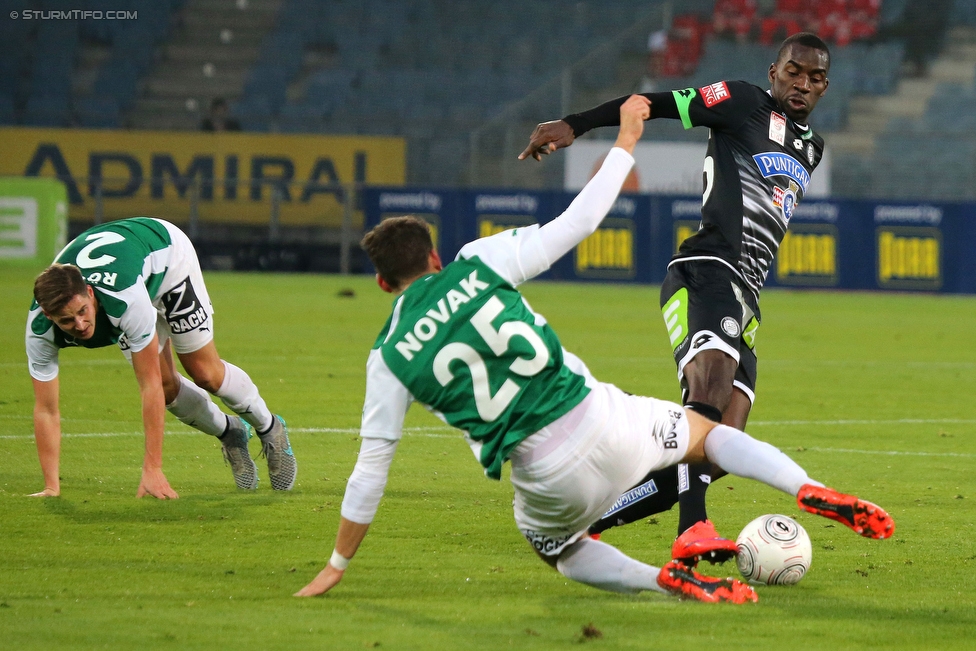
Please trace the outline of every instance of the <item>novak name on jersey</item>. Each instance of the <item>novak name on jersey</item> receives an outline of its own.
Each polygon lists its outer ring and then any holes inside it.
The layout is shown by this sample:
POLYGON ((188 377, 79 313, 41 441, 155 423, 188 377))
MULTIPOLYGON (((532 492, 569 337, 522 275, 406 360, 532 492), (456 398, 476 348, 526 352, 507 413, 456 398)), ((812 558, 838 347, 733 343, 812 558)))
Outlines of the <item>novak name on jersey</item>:
MULTIPOLYGON (((489 478, 499 479, 503 462, 520 442, 577 406, 588 393, 588 373, 579 360, 564 351, 556 335, 543 318, 532 311, 516 289, 481 258, 490 258, 492 247, 512 248, 511 240, 525 231, 505 232, 467 245, 458 258, 438 273, 416 280, 396 301, 391 316, 376 341, 368 363, 369 384, 391 387, 384 395, 396 393, 393 384, 400 384, 415 398, 449 424, 462 430, 489 478)), ((383 418, 370 419, 371 400, 367 397, 364 427, 383 418)), ((378 435, 364 429, 362 435, 378 435)))

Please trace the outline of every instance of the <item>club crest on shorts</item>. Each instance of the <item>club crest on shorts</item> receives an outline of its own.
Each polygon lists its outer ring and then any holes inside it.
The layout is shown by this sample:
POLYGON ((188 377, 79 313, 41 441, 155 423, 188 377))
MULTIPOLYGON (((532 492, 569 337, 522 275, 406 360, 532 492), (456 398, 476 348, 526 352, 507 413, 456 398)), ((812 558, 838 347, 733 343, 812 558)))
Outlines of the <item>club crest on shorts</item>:
POLYGON ((720 325, 724 333, 731 337, 735 337, 739 336, 740 328, 738 321, 732 317, 728 316, 723 318, 720 325))

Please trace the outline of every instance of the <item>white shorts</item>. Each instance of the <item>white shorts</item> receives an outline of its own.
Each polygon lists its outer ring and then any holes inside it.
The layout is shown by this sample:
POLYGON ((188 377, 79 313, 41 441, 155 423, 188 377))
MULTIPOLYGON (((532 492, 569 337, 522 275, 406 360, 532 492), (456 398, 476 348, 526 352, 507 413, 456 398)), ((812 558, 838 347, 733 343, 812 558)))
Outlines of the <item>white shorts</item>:
POLYGON ((512 463, 511 480, 515 488, 514 513, 517 526, 537 551, 545 555, 558 555, 564 547, 585 535, 588 526, 600 518, 623 493, 635 485, 651 471, 676 464, 685 456, 689 443, 689 426, 682 407, 678 404, 646 397, 628 395, 613 385, 598 383, 579 406, 522 442, 509 457, 512 463))
MULTIPOLYGON (((183 354, 197 351, 213 340, 213 307, 205 285, 196 252, 188 237, 177 227, 167 222, 159 220, 168 230, 172 243, 172 250, 166 273, 160 286, 159 296, 153 302, 157 315, 156 331, 161 352, 167 340, 172 340, 172 346, 175 352, 183 354)), ((127 359, 131 362, 131 352, 123 337, 119 341, 119 345, 127 359)))

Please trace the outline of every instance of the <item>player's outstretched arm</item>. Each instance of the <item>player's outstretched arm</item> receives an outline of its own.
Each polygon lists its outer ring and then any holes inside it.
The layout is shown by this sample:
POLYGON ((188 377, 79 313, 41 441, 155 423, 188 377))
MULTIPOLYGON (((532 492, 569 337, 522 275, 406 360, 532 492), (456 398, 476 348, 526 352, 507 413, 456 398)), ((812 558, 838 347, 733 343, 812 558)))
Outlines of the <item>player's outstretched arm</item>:
POLYGON ((132 361, 140 391, 145 438, 145 453, 141 481, 136 495, 140 498, 148 494, 159 499, 175 499, 179 496, 170 486, 162 470, 162 458, 165 417, 165 403, 159 361, 157 336, 154 335, 151 342, 141 350, 132 353, 132 361))
POLYGON ((632 154, 637 143, 643 133, 644 122, 650 118, 650 112, 651 102, 645 97, 641 95, 631 95, 620 108, 620 129, 614 146, 621 148, 632 154))
POLYGON ((337 535, 335 547, 332 558, 322 571, 307 585, 292 596, 309 597, 322 595, 330 590, 341 581, 347 564, 357 551, 369 528, 369 524, 357 523, 342 517, 337 535))
MULTIPOLYGON (((543 154, 547 155, 559 149, 570 146, 576 138, 594 128, 619 125, 620 109, 632 96, 622 96, 581 113, 570 115, 561 119, 542 123, 536 126, 530 137, 529 144, 518 157, 520 161, 530 156, 540 161, 543 154)), ((654 102, 662 101, 666 104, 671 93, 655 93, 639 96, 654 102)), ((652 115, 649 109, 644 120, 651 119, 652 115)), ((667 114, 659 117, 673 117, 667 114)))
POLYGON ((541 161, 543 155, 547 155, 561 148, 570 146, 575 139, 575 134, 569 124, 561 119, 538 124, 530 136, 530 142, 523 152, 518 156, 518 160, 524 160, 530 156, 537 160, 541 161))
POLYGON ((608 154, 599 170, 562 214, 539 229, 539 251, 527 247, 520 260, 521 268, 527 271, 525 278, 531 278, 560 258, 594 232, 610 210, 634 162, 632 152, 643 131, 643 122, 650 110, 648 99, 634 94, 619 107, 621 128, 614 149, 608 154))
POLYGON ((59 408, 59 382, 56 377, 50 381, 41 381, 32 378, 35 400, 33 419, 36 445, 45 485, 42 491, 31 494, 32 497, 51 497, 60 496, 59 464, 61 432, 59 408))

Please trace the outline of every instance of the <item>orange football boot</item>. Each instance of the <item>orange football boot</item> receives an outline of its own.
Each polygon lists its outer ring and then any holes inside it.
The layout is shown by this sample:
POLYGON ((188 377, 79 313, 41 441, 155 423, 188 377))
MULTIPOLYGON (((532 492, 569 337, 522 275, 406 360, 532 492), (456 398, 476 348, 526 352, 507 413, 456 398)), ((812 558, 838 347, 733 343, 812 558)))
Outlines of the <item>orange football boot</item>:
POLYGON ((667 591, 682 598, 691 598, 708 603, 728 602, 742 605, 748 601, 758 602, 758 596, 753 588, 742 582, 731 578, 721 579, 704 576, 698 573, 694 569, 676 561, 670 561, 661 569, 657 580, 659 585, 667 591))
POLYGON ((895 524, 893 520, 883 508, 854 496, 841 493, 829 488, 806 484, 801 487, 797 497, 798 506, 805 511, 838 521, 865 537, 876 539, 888 538, 895 532, 895 524))
POLYGON ((680 561, 686 565, 694 567, 699 560, 706 560, 713 564, 722 563, 734 557, 737 553, 737 546, 735 542, 727 539, 721 538, 710 520, 698 522, 683 532, 675 541, 672 548, 672 559, 680 561))

